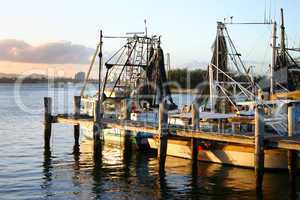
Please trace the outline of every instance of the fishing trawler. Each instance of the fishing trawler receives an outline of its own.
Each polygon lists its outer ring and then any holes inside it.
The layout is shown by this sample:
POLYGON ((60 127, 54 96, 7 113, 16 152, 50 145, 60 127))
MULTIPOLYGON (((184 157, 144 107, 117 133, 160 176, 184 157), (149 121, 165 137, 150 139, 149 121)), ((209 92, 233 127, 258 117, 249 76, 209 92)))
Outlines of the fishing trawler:
MULTIPOLYGON (((218 22, 216 39, 213 45, 213 56, 207 70, 207 83, 200 83, 198 95, 194 102, 200 109, 200 130, 207 132, 216 132, 224 134, 233 134, 253 135, 254 108, 258 102, 264 105, 266 116, 266 133, 273 136, 286 134, 287 130, 286 120, 287 110, 287 105, 292 102, 297 102, 297 99, 274 99, 274 95, 279 93, 272 93, 277 76, 271 73, 270 86, 270 95, 266 95, 245 66, 236 48, 231 39, 226 26, 230 23, 218 22), (243 76, 243 81, 235 81, 236 73, 243 76), (233 63, 235 70, 229 68, 228 61, 233 63)), ((120 112, 123 99, 129 100, 130 120, 146 122, 158 122, 157 104, 163 101, 167 102, 169 113, 169 124, 191 126, 191 113, 178 110, 173 100, 167 80, 164 63, 164 55, 160 45, 160 37, 152 37, 136 35, 126 38, 126 44, 119 50, 105 63, 106 69, 106 74, 101 88, 102 92, 101 100, 106 110, 103 115, 113 118, 122 118, 120 112), (122 89, 123 93, 114 96, 113 92, 122 89), (114 74, 115 80, 109 77, 114 74), (108 84, 112 85, 108 92, 108 84)), ((203 140, 198 147, 198 160, 244 167, 254 167, 254 148, 250 146, 231 143, 214 143, 203 140)), ((167 155, 190 159, 192 158, 191 141, 187 139, 168 138, 167 155)), ((265 149, 265 168, 274 169, 282 169, 287 168, 287 158, 286 151, 275 149, 265 149)), ((133 139, 137 145, 152 149, 157 149, 159 144, 159 138, 155 138, 144 132, 136 132, 133 139)), ((276 46, 276 31, 273 31, 273 42, 272 49, 273 53, 272 68, 276 74, 276 65, 283 67, 290 62, 280 62, 284 51, 276 46)), ((117 129, 104 129, 104 135, 106 141, 120 142, 124 133, 117 129)), ((90 108, 84 111, 93 115, 93 108, 89 107, 89 103, 95 107, 95 101, 100 97, 96 95, 94 99, 83 97, 83 108, 90 108)), ((92 138, 92 127, 87 127, 86 137, 92 138)), ((276 30, 276 22, 268 22, 263 24, 273 25, 276 30)), ((293 69, 300 66, 293 65, 293 69)), ((283 84, 279 80, 278 85, 283 84)))
MULTIPOLYGON (((249 69, 246 68, 229 35, 226 27, 227 23, 218 22, 217 27, 217 35, 213 47, 213 56, 211 62, 208 67, 208 83, 201 85, 199 95, 194 101, 199 105, 204 107, 205 112, 200 112, 200 127, 205 131, 209 131, 221 133, 235 133, 247 135, 253 135, 253 129, 254 109, 258 102, 263 105, 265 110, 266 136, 287 135, 287 107, 289 103, 294 103, 299 102, 295 95, 291 95, 299 91, 281 93, 283 92, 278 93, 277 87, 282 87, 287 86, 291 89, 296 89, 299 83, 298 78, 300 77, 298 73, 293 74, 291 73, 300 69, 297 64, 287 52, 284 44, 279 49, 276 44, 276 31, 273 31, 273 43, 272 48, 273 56, 272 69, 274 69, 276 76, 271 75, 270 82, 270 94, 263 92, 263 88, 259 86, 249 74, 249 69), (236 70, 240 74, 244 74, 244 82, 236 81, 232 69, 229 69, 228 62, 228 57, 232 61, 236 70), (276 92, 273 93, 273 82, 276 82, 276 92), (280 75, 286 78, 284 81, 277 79, 280 75), (282 70, 286 70, 284 75, 282 70), (277 99, 273 96, 277 94, 277 99), (270 99, 265 97, 270 95, 270 99), (285 98, 278 98, 280 96, 285 98)), ((198 160, 219 163, 245 167, 254 167, 254 148, 250 146, 225 143, 212 143, 202 140, 202 144, 198 146, 198 160)), ((285 150, 265 149, 265 168, 280 169, 287 168, 287 155, 285 150)), ((190 159, 192 158, 191 141, 174 140, 170 139, 168 143, 168 155, 183 157, 190 159)), ((284 31, 283 12, 281 12, 282 16, 281 35, 281 44, 284 40, 284 31)), ((186 118, 191 119, 191 113, 187 114, 179 114, 176 118, 186 118)), ((153 139, 149 139, 151 146, 158 146, 158 140, 153 139)), ((299 130, 299 116, 296 118, 296 130, 299 130)), ((276 30, 276 22, 267 22, 273 26, 273 30, 276 30)), ((295 109, 299 110, 299 106, 295 109)))
MULTIPOLYGON (((286 35, 285 26, 284 22, 283 9, 281 9, 281 13, 280 42, 279 48, 276 44, 276 38, 275 37, 274 51, 275 55, 273 61, 273 66, 271 70, 270 95, 270 100, 283 99, 287 99, 300 100, 300 78, 299 63, 297 63, 295 59, 291 56, 290 52, 300 52, 300 48, 288 48, 286 44, 286 35)), ((272 31, 275 32, 276 37, 276 28, 272 31)))
MULTIPOLYGON (((100 100, 104 108, 104 118, 121 119, 123 118, 121 111, 124 100, 128 103, 130 111, 130 119, 139 121, 142 120, 153 122, 157 121, 157 110, 159 102, 166 101, 169 110, 176 109, 177 105, 173 101, 168 84, 164 85, 167 81, 164 63, 164 55, 161 45, 161 38, 156 36, 147 37, 147 30, 143 33, 130 33, 134 35, 117 37, 113 36, 103 36, 103 38, 116 38, 125 40, 125 44, 110 57, 105 63, 106 70, 104 79, 101 86, 101 95, 97 94, 92 97, 84 96, 85 84, 81 92, 82 112, 94 117, 94 115, 97 100, 100 100)), ((106 141, 121 143, 123 132, 118 129, 103 129, 103 135, 106 141)), ((134 136, 134 142, 140 148, 149 147, 147 139, 150 135, 146 133, 136 132, 134 136)), ((84 127, 84 135, 88 138, 93 139, 93 127, 84 127)), ((97 54, 99 50, 99 44, 94 56, 92 62, 88 75, 89 75, 97 54)), ((99 71, 101 71, 101 66, 99 71)))

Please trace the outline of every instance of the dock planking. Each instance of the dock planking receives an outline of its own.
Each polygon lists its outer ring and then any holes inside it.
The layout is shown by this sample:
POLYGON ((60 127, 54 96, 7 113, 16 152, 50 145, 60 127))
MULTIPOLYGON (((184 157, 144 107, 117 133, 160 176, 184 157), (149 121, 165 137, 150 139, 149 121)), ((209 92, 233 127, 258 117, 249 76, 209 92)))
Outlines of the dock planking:
MULTIPOLYGON (((176 137, 193 138, 212 141, 219 142, 237 143, 238 144, 255 145, 255 139, 254 135, 246 134, 247 135, 212 132, 201 131, 193 129, 192 127, 176 125, 169 125, 169 136, 176 137)), ((108 128, 116 128, 122 130, 133 131, 146 132, 151 133, 155 135, 158 134, 158 123, 143 122, 130 120, 116 120, 108 118, 103 118, 102 121, 103 125, 108 128)), ((290 150, 300 150, 300 136, 279 136, 265 135, 264 142, 264 146, 267 148, 274 148, 290 150)), ((52 116, 52 123, 58 123, 71 125, 90 124, 94 124, 94 118, 87 115, 60 114, 58 115, 52 116)))

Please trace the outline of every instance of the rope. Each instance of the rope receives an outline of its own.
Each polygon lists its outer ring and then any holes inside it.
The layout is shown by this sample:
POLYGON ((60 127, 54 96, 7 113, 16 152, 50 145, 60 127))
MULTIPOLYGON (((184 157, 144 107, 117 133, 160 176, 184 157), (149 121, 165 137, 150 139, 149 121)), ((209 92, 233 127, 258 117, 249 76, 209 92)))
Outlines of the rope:
POLYGON ((226 91, 229 92, 219 84, 217 84, 217 87, 219 87, 225 96, 234 107, 238 112, 239 110, 237 107, 231 99, 227 94, 226 91))
POLYGON ((236 85, 242 90, 240 91, 244 91, 244 93, 247 97, 252 96, 250 97, 256 98, 256 96, 249 91, 244 87, 236 81, 223 71, 213 64, 211 62, 211 66, 212 66, 222 73, 223 74, 233 82, 237 84, 236 85), (248 96, 247 94, 248 92, 248 96))
POLYGON ((84 84, 81 90, 80 95, 82 97, 83 97, 85 89, 86 89, 87 84, 91 71, 96 59, 96 57, 100 47, 100 44, 98 44, 96 48, 96 50, 93 56, 88 72, 84 82, 84 84))

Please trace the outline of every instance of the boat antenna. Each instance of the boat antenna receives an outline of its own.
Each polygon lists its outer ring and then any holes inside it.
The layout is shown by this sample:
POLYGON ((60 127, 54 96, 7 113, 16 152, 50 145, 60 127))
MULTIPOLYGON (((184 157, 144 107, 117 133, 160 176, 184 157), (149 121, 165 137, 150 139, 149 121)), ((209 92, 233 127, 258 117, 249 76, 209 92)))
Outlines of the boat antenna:
POLYGON ((266 16, 266 8, 267 0, 265 0, 265 4, 264 13, 264 22, 266 22, 267 21, 266 16))
POLYGON ((272 0, 270 0, 269 11, 269 23, 271 20, 271 16, 272 4, 272 0))
POLYGON ((146 19, 144 19, 145 33, 146 38, 147 36, 147 23, 146 19))

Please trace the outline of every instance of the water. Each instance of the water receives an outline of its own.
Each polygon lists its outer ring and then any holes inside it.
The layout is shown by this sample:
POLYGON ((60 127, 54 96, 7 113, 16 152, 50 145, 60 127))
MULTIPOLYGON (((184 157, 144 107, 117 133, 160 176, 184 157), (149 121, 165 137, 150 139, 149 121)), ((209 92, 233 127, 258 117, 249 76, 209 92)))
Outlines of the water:
MULTIPOLYGON (((167 157, 166 173, 161 175, 158 171, 158 164, 155 155, 136 151, 130 151, 105 144, 102 159, 94 161, 90 142, 81 137, 81 143, 79 151, 73 150, 73 126, 53 125, 51 152, 44 152, 43 143, 43 97, 49 95, 55 98, 54 104, 55 112, 69 112, 72 107, 68 103, 72 101, 72 96, 78 93, 78 88, 72 88, 69 92, 62 88, 56 90, 48 89, 46 85, 25 85, 20 88, 20 92, 15 92, 14 85, 0 85, 0 199, 115 199, 252 199, 256 198, 254 174, 253 170, 219 165, 215 164, 199 163, 198 172, 192 171, 191 161, 182 159, 167 157)), ((300 196, 300 183, 297 184, 295 192, 291 192, 288 182, 287 172, 267 172, 264 177, 263 198, 268 199, 289 199, 296 195, 300 196)))

